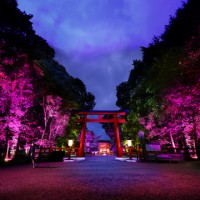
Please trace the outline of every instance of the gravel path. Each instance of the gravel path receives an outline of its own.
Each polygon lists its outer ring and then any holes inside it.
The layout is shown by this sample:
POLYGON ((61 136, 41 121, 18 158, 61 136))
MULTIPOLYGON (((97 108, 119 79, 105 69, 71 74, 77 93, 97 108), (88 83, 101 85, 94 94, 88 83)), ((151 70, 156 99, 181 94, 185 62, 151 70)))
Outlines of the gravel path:
POLYGON ((63 163, 64 162, 46 162, 40 163, 38 168, 32 169, 31 164, 5 167, 0 167, 0 200, 113 200, 127 200, 132 199, 141 200, 171 199, 179 199, 183 200, 188 199, 200 199, 200 162, 170 163, 143 163, 141 162, 133 163, 115 160, 114 157, 108 156, 103 156, 101 157, 87 157, 85 161, 79 161, 63 163))

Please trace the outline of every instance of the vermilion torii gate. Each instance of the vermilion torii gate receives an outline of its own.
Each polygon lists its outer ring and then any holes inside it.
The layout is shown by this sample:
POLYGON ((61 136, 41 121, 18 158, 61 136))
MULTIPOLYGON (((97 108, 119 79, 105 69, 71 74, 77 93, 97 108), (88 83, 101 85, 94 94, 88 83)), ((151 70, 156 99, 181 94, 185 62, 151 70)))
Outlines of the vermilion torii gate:
POLYGON ((78 123, 83 123, 82 128, 80 140, 80 146, 78 152, 78 157, 83 157, 84 155, 84 147, 86 131, 86 126, 87 122, 91 122, 108 123, 113 123, 114 125, 114 129, 115 133, 116 143, 117 157, 122 157, 122 152, 120 142, 120 137, 119 132, 118 123, 125 123, 126 119, 122 118, 121 117, 126 115, 127 111, 78 111, 77 114, 79 114, 81 117, 79 121, 78 119, 78 123), (103 115, 111 115, 114 116, 110 119, 103 119, 103 115), (88 115, 98 115, 98 119, 88 118, 88 115))

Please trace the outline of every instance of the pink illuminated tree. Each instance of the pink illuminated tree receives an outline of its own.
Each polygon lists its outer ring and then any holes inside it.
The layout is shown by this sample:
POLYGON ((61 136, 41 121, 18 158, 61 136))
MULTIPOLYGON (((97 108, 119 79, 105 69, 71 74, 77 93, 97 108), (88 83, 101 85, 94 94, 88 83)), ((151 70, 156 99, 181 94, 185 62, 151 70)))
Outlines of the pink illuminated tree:
POLYGON ((165 144, 170 143, 173 148, 178 147, 177 141, 182 139, 182 146, 186 145, 188 147, 192 148, 196 148, 196 143, 200 136, 199 124, 200 106, 199 102, 200 96, 200 89, 199 84, 192 86, 184 86, 179 84, 175 87, 169 90, 167 94, 164 96, 165 102, 162 108, 162 113, 158 116, 152 112, 147 116, 140 119, 140 122, 145 128, 148 132, 148 139, 160 140, 161 144, 165 144))
POLYGON ((0 75, 1 83, 0 81, 1 92, 0 96, 1 96, 0 100, 1 110, 1 122, 2 133, 1 138, 6 138, 7 147, 9 146, 14 153, 17 148, 19 139, 22 132, 27 132, 27 128, 25 126, 22 122, 29 109, 33 106, 35 97, 35 93, 34 82, 38 75, 33 65, 29 60, 26 55, 15 53, 15 59, 4 56, 5 57, 1 57, 0 64, 0 71, 1 71, 0 75), (12 146, 8 145, 11 140, 12 146))
POLYGON ((176 133, 183 133, 186 140, 186 142, 185 140, 187 146, 191 147, 191 146, 192 145, 187 142, 192 139, 194 142, 192 147, 196 148, 197 138, 198 140, 200 136, 199 127, 200 103, 199 105, 200 93, 200 85, 198 84, 196 85, 186 86, 182 86, 178 85, 176 89, 172 89, 165 98, 166 98, 167 105, 165 111, 166 120, 164 121, 171 121, 173 129, 176 133))
POLYGON ((47 142, 43 145, 42 144, 41 142, 40 145, 44 146, 49 146, 54 145, 55 139, 55 138, 59 136, 62 137, 65 135, 65 129, 68 123, 70 116, 70 115, 69 111, 63 112, 62 105, 62 98, 58 96, 48 95, 47 97, 43 96, 43 103, 42 103, 44 115, 44 129, 42 134, 41 141, 45 140, 47 142))

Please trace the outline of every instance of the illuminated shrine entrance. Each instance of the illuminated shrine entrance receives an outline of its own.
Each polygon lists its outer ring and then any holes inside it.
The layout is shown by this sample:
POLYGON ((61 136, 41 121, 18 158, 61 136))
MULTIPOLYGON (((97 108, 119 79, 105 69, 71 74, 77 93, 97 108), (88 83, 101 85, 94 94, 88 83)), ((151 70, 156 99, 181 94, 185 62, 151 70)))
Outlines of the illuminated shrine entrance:
POLYGON ((116 149, 117 157, 122 157, 122 151, 120 143, 120 139, 118 123, 125 123, 125 119, 121 117, 126 115, 126 111, 78 111, 77 114, 79 114, 81 118, 77 121, 80 123, 83 123, 81 132, 80 141, 80 146, 78 152, 78 157, 83 157, 84 155, 84 145, 85 141, 86 129, 87 122, 91 122, 106 123, 113 123, 114 125, 115 137, 116 145, 116 149), (97 119, 89 118, 88 119, 88 115, 97 115, 98 117, 97 119), (114 116, 110 119, 103 119, 103 115, 105 115, 114 116))

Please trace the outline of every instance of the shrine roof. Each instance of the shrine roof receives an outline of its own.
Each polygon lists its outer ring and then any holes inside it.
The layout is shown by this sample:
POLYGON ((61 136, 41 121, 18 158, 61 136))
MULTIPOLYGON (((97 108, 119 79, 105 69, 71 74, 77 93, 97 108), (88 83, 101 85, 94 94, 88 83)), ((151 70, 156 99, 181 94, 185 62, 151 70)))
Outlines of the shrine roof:
POLYGON ((111 141, 107 139, 105 140, 98 140, 98 143, 102 143, 107 142, 111 143, 111 141))

